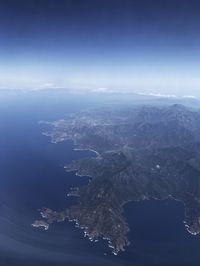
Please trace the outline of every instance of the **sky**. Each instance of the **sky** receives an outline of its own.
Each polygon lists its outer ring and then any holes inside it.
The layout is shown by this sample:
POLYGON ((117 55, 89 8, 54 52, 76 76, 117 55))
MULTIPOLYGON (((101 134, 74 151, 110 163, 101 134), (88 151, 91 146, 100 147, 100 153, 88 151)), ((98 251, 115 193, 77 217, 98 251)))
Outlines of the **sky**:
POLYGON ((174 95, 191 95, 200 96, 200 15, 200 1, 188 0, 41 0, 0 0, 0 89, 13 89, 17 88, 30 89, 63 88, 69 88, 73 90, 93 90, 99 92, 132 92, 174 95))

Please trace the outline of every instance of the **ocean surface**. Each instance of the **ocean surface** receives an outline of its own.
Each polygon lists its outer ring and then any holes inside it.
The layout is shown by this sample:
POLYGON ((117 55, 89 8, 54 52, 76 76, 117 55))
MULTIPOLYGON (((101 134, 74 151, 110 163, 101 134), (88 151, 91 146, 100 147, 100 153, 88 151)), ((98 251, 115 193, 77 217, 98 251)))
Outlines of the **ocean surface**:
POLYGON ((38 124, 38 120, 46 120, 50 121, 64 117, 67 113, 76 112, 86 108, 103 105, 105 100, 78 95, 69 95, 63 92, 0 92, 0 99, 0 266, 80 266, 84 265, 125 266, 149 266, 153 265, 166 266, 193 266, 200 265, 200 236, 192 236, 185 230, 183 222, 184 218, 184 209, 181 203, 173 200, 159 201, 148 201, 127 204, 123 210, 131 229, 129 236, 131 244, 124 253, 121 253, 117 256, 112 255, 105 241, 93 243, 84 237, 82 231, 69 222, 59 223, 51 225, 48 231, 31 227, 30 224, 36 219, 40 218, 38 209, 42 207, 49 207, 56 210, 60 210, 75 203, 75 199, 65 196, 71 187, 80 186, 87 183, 87 177, 78 177, 72 173, 65 173, 63 166, 73 160, 95 155, 91 152, 83 151, 73 151, 73 143, 69 141, 57 144, 51 144, 50 139, 42 135, 42 125, 38 124))

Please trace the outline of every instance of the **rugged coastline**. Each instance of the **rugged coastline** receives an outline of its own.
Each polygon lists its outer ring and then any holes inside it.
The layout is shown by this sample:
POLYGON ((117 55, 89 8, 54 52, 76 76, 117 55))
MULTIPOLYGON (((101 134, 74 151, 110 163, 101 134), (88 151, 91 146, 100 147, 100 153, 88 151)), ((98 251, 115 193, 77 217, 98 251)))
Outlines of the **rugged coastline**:
MULTIPOLYGON (((126 246, 130 244, 128 238, 129 227, 123 214, 123 206, 130 201, 140 201, 150 199, 162 200, 170 198, 183 202, 185 209, 185 226, 188 232, 195 235, 200 233, 200 170, 199 166, 200 160, 200 113, 180 105, 159 107, 143 106, 117 111, 108 112, 97 110, 82 112, 54 122, 44 122, 51 128, 43 134, 51 138, 52 144, 68 140, 73 140, 75 149, 94 150, 97 157, 81 159, 65 166, 66 171, 74 171, 77 175, 91 177, 88 184, 78 188, 73 188, 67 195, 77 197, 77 204, 65 210, 59 212, 46 208, 42 208, 41 215, 46 223, 60 222, 65 220, 74 221, 78 227, 82 228, 91 241, 97 241, 99 237, 106 239, 114 254, 124 250, 126 246)), ((36 219, 36 226, 39 225, 36 219)))

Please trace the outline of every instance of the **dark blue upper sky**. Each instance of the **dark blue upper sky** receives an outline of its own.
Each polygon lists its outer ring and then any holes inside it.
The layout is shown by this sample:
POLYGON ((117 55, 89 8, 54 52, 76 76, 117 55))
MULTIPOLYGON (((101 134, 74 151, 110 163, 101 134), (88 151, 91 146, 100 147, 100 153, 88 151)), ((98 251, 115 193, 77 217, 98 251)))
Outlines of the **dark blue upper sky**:
POLYGON ((200 1, 186 0, 16 0, 0 0, 0 87, 37 87, 62 86, 72 88, 103 88, 161 93, 198 94, 199 79, 200 51, 200 1))

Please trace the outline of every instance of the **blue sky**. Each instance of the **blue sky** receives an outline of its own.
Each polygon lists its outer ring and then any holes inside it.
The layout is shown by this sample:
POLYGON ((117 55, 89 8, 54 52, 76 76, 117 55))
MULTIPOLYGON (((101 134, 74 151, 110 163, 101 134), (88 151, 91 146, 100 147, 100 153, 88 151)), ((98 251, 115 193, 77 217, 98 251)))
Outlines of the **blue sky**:
POLYGON ((190 95, 200 95, 200 80, 199 76, 200 64, 200 19, 199 15, 200 3, 192 0, 168 0, 164 1, 156 0, 67 0, 60 1, 52 0, 17 0, 0 0, 0 88, 34 88, 63 87, 75 89, 90 89, 107 88, 111 90, 169 94, 190 95))

